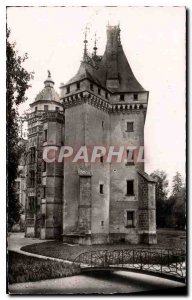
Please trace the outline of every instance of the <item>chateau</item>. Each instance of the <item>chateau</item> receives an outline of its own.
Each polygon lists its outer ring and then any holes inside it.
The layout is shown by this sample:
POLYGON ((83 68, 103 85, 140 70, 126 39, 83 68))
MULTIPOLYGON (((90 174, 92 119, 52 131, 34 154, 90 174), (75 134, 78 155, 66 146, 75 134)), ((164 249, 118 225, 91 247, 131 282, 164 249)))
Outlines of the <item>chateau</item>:
MULTIPOLYGON (((120 242, 135 244, 141 243, 152 244, 156 243, 156 219, 155 180, 145 173, 143 161, 130 160, 118 162, 113 158, 109 163, 102 155, 96 163, 86 162, 79 162, 75 163, 67 159, 60 162, 56 160, 50 163, 42 159, 44 149, 49 146, 55 146, 59 150, 65 145, 76 149, 80 146, 92 147, 100 145, 117 147, 122 146, 137 148, 144 146, 144 127, 148 103, 149 92, 142 87, 135 77, 124 53, 120 38, 120 26, 107 26, 107 44, 103 56, 98 56, 96 44, 92 55, 88 53, 86 36, 84 43, 84 54, 78 71, 74 77, 60 87, 60 97, 54 89, 54 83, 50 73, 44 83, 44 87, 31 104, 31 111, 28 115, 28 144, 26 206, 26 220, 25 235, 37 237, 41 239, 54 239, 58 238, 68 243, 91 244, 115 243, 120 242)), ((128 149, 125 154, 127 158, 130 152, 128 149)))

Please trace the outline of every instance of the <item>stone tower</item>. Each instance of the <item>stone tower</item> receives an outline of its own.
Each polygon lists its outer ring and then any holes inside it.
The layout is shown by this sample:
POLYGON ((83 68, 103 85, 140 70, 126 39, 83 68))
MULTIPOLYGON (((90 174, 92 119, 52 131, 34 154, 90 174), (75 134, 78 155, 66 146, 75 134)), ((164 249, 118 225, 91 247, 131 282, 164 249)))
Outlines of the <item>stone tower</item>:
POLYGON ((77 74, 66 83, 61 86, 61 99, 54 90, 54 83, 49 72, 44 88, 37 96, 35 100, 31 105, 31 112, 28 116, 29 134, 29 143, 28 178, 26 214, 26 236, 38 236, 43 239, 62 238, 64 242, 84 244, 110 243, 123 242, 135 244, 142 243, 151 244, 156 243, 156 219, 155 182, 144 170, 143 154, 139 154, 144 145, 144 127, 148 103, 149 92, 142 87, 135 77, 124 53, 120 38, 120 26, 107 26, 107 44, 103 56, 97 55, 97 47, 95 42, 93 54, 89 54, 87 50, 87 39, 85 34, 83 58, 77 74), (54 161, 50 163, 45 163, 42 158, 42 152, 48 146, 55 146, 59 152, 62 146, 70 146, 76 154, 81 147, 86 147, 88 154, 94 151, 95 147, 105 147, 106 151, 94 163, 89 157, 87 161, 75 161, 66 158, 61 162, 54 161), (123 154, 123 159, 119 161, 119 153, 123 154), (112 159, 108 159, 111 154, 112 159))
POLYGON ((43 90, 37 95, 34 102, 30 104, 31 111, 28 115, 28 148, 27 171, 27 190, 26 213, 26 236, 40 237, 41 239, 52 238, 56 238, 61 235, 62 227, 62 194, 63 168, 62 164, 50 163, 48 164, 42 160, 43 147, 50 145, 56 145, 60 148, 63 143, 64 136, 63 127, 64 120, 63 111, 63 107, 60 101, 59 96, 54 89, 54 81, 52 80, 50 72, 48 70, 48 77, 45 81, 43 90))
POLYGON ((125 154, 125 161, 118 163, 113 160, 109 162, 101 160, 96 163, 84 163, 76 164, 64 160, 63 203, 63 241, 68 242, 75 242, 84 244, 124 242, 135 243, 156 243, 156 228, 155 183, 153 179, 144 172, 144 162, 128 161, 127 156, 133 151, 129 149, 144 146, 144 126, 147 108, 149 92, 144 90, 135 77, 124 53, 120 38, 120 26, 107 26, 107 43, 105 52, 103 56, 98 56, 96 44, 93 55, 89 55, 87 51, 87 41, 85 37, 85 46, 83 59, 76 75, 61 87, 61 97, 65 111, 65 144, 74 147, 83 146, 102 145, 125 146, 129 148, 125 154))

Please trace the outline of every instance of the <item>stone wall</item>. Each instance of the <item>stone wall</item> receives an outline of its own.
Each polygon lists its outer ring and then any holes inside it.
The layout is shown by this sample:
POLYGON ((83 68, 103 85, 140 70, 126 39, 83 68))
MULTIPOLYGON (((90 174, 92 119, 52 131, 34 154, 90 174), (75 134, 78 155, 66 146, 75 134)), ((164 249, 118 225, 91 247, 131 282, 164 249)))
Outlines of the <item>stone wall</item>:
POLYGON ((150 182, 145 178, 142 175, 138 174, 139 182, 139 226, 140 242, 150 244, 154 244, 157 242, 156 237, 156 213, 155 192, 155 182, 150 182))
MULTIPOLYGON (((91 153, 93 145, 102 145, 107 146, 109 143, 109 115, 105 112, 93 107, 87 103, 82 104, 82 105, 71 107, 65 110, 65 145, 69 145, 76 148, 86 144, 91 153)), ((90 233, 95 234, 94 240, 96 241, 96 238, 100 232, 104 236, 108 235, 109 229, 109 164, 104 164, 99 160, 91 165, 91 189, 90 193, 91 209, 91 224, 90 233), (103 184, 103 194, 99 193, 100 184, 103 184)), ((75 232, 79 230, 79 209, 80 187, 80 179, 78 173, 78 168, 83 166, 85 164, 78 164, 66 160, 64 164, 64 211, 63 220, 64 222, 63 227, 64 233, 75 232)), ((83 207, 81 210, 81 214, 83 214, 83 207)))
MULTIPOLYGON (((62 233, 62 212, 63 206, 62 202, 63 198, 63 163, 59 163, 57 161, 50 163, 46 163, 46 171, 42 173, 42 185, 41 216, 41 239, 45 239, 60 238, 62 233), (43 190, 45 187, 45 200, 43 197, 44 192, 43 190)), ((43 147, 51 145, 56 145, 59 150, 63 143, 63 132, 64 128, 63 124, 56 121, 51 121, 44 120, 44 125, 43 130, 47 129, 47 141, 43 142, 43 147)))

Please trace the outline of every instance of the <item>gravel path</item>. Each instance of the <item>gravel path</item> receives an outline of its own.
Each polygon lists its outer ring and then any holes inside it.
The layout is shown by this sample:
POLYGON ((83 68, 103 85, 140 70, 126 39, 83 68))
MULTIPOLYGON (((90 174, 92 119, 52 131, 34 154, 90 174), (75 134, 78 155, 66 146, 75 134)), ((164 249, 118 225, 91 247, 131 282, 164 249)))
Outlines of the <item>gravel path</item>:
POLYGON ((114 271, 116 272, 89 273, 71 277, 32 282, 13 284, 9 286, 9 292, 12 294, 79 294, 102 293, 106 294, 117 293, 132 293, 151 290, 160 289, 174 288, 179 287, 184 287, 184 284, 176 282, 161 278, 146 275, 123 271, 114 271))

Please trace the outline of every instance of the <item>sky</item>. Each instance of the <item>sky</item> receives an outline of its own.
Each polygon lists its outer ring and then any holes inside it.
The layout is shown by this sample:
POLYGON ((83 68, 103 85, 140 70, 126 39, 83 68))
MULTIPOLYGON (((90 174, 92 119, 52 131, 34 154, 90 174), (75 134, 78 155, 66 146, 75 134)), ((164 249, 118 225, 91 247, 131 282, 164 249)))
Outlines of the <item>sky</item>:
POLYGON ((27 70, 35 72, 34 79, 31 83, 32 87, 27 91, 28 101, 20 109, 20 113, 24 112, 44 85, 43 83, 47 76, 47 70, 51 71, 52 78, 55 82, 55 89, 59 92, 59 85, 66 82, 75 75, 79 67, 83 52, 83 43, 85 26, 88 25, 88 50, 92 53, 95 32, 97 36, 98 54, 102 55, 105 49, 106 41, 106 24, 115 25, 120 23, 122 45, 131 67, 136 77, 143 87, 149 91, 149 99, 147 115, 145 125, 145 154, 146 158, 145 171, 150 173, 157 169, 167 171, 169 182, 169 186, 171 190, 171 180, 177 171, 185 177, 185 94, 185 9, 181 7, 8 7, 7 12, 7 23, 11 30, 11 39, 17 43, 16 47, 20 55, 27 52, 29 57, 24 66, 27 70))

